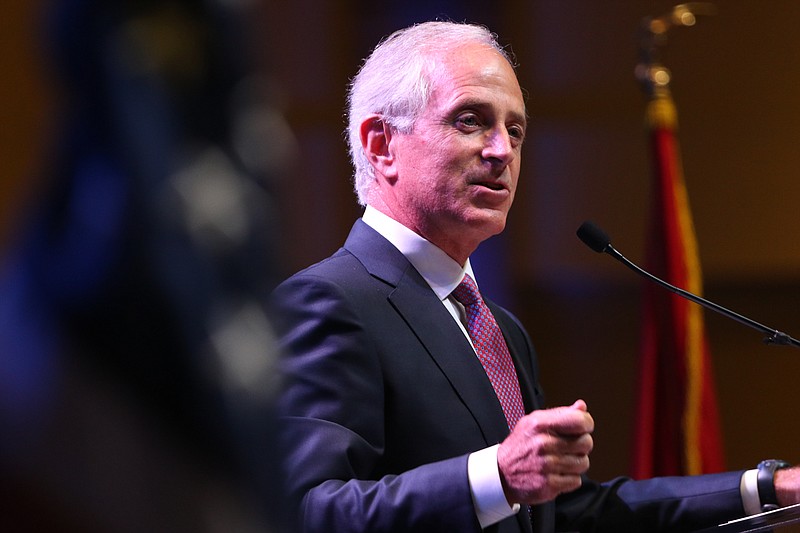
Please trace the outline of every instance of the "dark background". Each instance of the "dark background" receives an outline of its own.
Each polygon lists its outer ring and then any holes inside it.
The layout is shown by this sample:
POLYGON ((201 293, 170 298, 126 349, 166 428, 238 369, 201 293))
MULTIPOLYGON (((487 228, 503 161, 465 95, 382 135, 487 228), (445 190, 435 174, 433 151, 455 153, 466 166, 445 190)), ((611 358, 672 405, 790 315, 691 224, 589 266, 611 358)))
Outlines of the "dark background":
MULTIPOLYGON (((651 182, 643 115, 645 99, 633 75, 637 60, 636 31, 643 16, 667 13, 675 2, 648 0, 550 0, 381 2, 299 0, 259 3, 251 21, 254 61, 271 78, 270 95, 285 117, 293 136, 274 135, 283 153, 275 187, 279 222, 268 228, 279 242, 271 257, 282 276, 330 254, 340 245, 359 211, 349 182, 350 169, 343 138, 345 85, 376 41, 396 28, 438 16, 487 24, 517 54, 519 80, 529 94, 530 128, 516 203, 504 235, 487 243, 474 262, 484 290, 517 313, 527 326, 540 353, 545 388, 552 406, 585 398, 597 424, 591 476, 602 479, 627 472, 632 426, 641 280, 609 258, 593 254, 575 238, 574 231, 584 219, 594 219, 610 233, 615 246, 634 262, 642 258, 651 182)), ((795 35, 800 6, 794 0, 717 2, 718 15, 700 19, 696 27, 672 29, 663 59, 673 73, 672 90, 677 106, 684 168, 704 274, 706 297, 792 335, 800 335, 800 226, 796 201, 800 188, 800 98, 800 56, 795 35)), ((0 161, 0 250, 11 249, 25 213, 47 186, 43 177, 62 99, 44 56, 42 17, 51 1, 7 0, 0 18, 0 161)), ((799 462, 796 400, 800 350, 762 345, 760 334, 716 315, 705 313, 714 361, 728 468, 749 468, 768 456, 799 462)))

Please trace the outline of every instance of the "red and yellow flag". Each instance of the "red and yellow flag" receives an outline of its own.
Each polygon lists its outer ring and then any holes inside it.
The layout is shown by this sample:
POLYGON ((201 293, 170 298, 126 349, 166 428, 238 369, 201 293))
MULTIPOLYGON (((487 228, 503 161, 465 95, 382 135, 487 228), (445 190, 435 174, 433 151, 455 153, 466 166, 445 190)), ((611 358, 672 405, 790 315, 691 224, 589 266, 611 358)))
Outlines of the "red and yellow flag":
MULTIPOLYGON (((638 398, 632 476, 639 479, 664 475, 688 475, 721 471, 725 468, 711 361, 701 307, 652 283, 644 287, 638 398)), ((667 88, 661 88, 654 93, 647 107, 647 121, 653 152, 654 181, 651 218, 647 246, 647 269, 665 281, 696 294, 702 294, 701 272, 695 236, 676 138, 677 123, 675 106, 667 88)))

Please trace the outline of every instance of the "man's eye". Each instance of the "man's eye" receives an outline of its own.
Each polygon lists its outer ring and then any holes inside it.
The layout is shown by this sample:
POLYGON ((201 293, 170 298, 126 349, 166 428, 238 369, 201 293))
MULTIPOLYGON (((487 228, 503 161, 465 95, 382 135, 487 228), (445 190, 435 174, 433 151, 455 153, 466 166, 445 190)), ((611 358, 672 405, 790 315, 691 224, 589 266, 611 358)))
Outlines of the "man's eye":
POLYGON ((466 115, 458 118, 457 121, 457 125, 467 128, 474 128, 479 126, 480 124, 477 117, 473 115, 466 115))
POLYGON ((525 135, 524 131, 521 127, 513 126, 508 128, 508 132, 510 136, 519 139, 523 139, 525 135))

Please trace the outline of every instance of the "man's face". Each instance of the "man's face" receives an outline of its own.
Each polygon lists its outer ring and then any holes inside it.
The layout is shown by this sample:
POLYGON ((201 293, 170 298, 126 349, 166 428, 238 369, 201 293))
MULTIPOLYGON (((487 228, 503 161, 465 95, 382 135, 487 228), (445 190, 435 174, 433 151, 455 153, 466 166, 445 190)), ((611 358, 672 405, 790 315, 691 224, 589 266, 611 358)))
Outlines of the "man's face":
POLYGON ((438 246, 461 264, 481 241, 502 231, 515 194, 520 168, 520 153, 526 129, 525 107, 521 90, 512 67, 497 51, 479 44, 466 44, 445 57, 439 57, 431 78, 433 88, 429 103, 417 120, 410 134, 395 134, 393 141, 396 160, 396 182, 390 192, 387 204, 394 217, 438 246))

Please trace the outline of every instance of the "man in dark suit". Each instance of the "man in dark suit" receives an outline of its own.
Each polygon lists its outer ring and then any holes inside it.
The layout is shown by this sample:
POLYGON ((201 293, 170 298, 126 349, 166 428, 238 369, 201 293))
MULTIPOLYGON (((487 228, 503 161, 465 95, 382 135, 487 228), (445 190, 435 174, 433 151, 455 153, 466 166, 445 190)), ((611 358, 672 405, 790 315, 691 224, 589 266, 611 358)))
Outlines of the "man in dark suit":
POLYGON ((797 484, 795 469, 781 469, 777 495, 752 489, 758 471, 642 481, 620 478, 600 485, 586 478, 594 423, 583 400, 568 406, 545 410, 539 384, 536 356, 528 335, 513 315, 478 296, 469 257, 483 240, 502 231, 515 193, 527 123, 524 100, 509 57, 484 27, 433 21, 396 32, 376 48, 352 83, 349 102, 349 139, 359 202, 367 208, 340 251, 285 281, 275 293, 284 348, 286 388, 283 399, 289 490, 298 501, 300 526, 305 531, 578 531, 690 531, 758 511, 763 503, 789 503, 797 484))

